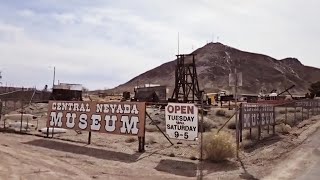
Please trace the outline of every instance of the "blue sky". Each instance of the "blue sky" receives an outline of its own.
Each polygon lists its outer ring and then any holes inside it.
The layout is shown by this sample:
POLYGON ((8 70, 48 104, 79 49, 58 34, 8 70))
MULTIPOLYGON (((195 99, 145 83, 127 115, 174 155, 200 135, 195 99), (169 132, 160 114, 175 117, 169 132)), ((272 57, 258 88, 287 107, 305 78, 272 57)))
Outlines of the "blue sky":
POLYGON ((220 42, 243 50, 266 54, 279 59, 287 57, 296 57, 305 65, 320 67, 320 62, 317 57, 320 28, 318 21, 320 2, 316 0, 303 1, 299 0, 261 0, 257 1, 249 0, 174 0, 119 0, 115 1, 103 0, 0 0, 0 69, 3 75, 2 84, 21 86, 35 86, 41 89, 45 84, 52 85, 53 66, 56 66, 56 77, 60 82, 79 83, 91 89, 111 88, 127 81, 135 76, 161 64, 174 59, 177 52, 177 34, 180 33, 180 52, 189 53, 194 49, 201 47, 210 41, 217 41, 218 35, 220 42))

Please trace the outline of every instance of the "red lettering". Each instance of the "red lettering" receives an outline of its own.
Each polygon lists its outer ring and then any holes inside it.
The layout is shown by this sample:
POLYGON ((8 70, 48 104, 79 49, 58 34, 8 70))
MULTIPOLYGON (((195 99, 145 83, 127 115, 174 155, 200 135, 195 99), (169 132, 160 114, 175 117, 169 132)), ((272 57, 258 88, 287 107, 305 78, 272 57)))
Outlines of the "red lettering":
POLYGON ((194 106, 188 106, 187 109, 187 114, 194 114, 194 106))
POLYGON ((181 106, 181 114, 186 114, 187 113, 186 110, 187 107, 185 106, 181 106))
POLYGON ((194 110, 195 112, 194 106, 184 105, 179 105, 181 106, 177 105, 173 106, 174 105, 168 105, 167 107, 167 111, 170 113, 175 113, 175 114, 179 113, 184 114, 195 114, 195 113, 194 110))
POLYGON ((180 109, 180 106, 175 106, 175 112, 176 114, 179 110, 180 112, 181 107, 180 109))
POLYGON ((173 113, 174 109, 175 108, 171 105, 168 105, 167 109, 169 113, 173 113))

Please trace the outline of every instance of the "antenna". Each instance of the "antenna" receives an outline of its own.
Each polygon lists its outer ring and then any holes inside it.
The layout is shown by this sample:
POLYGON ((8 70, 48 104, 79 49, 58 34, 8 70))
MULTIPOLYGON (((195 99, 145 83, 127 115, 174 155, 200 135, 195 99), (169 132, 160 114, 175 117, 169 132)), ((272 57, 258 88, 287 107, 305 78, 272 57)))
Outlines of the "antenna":
POLYGON ((179 54, 179 40, 180 42, 179 37, 179 31, 178 34, 178 56, 179 54))

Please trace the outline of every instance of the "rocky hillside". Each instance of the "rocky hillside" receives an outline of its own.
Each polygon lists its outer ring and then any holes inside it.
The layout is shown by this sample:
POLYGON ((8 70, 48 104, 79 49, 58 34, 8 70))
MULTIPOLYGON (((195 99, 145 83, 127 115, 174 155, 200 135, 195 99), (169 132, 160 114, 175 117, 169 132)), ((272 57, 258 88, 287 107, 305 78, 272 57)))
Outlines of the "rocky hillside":
MULTIPOLYGON (((207 92, 216 92, 220 90, 225 90, 229 91, 233 90, 228 85, 228 75, 236 65, 239 71, 243 73, 243 87, 240 88, 241 93, 258 93, 262 91, 266 93, 274 89, 281 91, 292 85, 296 85, 296 87, 290 91, 297 94, 305 94, 308 90, 310 83, 320 80, 320 69, 312 67, 305 66, 297 59, 293 58, 289 58, 278 60, 268 56, 254 53, 246 52, 218 43, 210 43, 192 53, 196 53, 196 64, 200 89, 203 89, 207 92)), ((167 85, 171 91, 174 85, 174 76, 176 61, 173 60, 148 71, 115 88, 118 91, 133 91, 133 87, 139 84, 156 84, 167 85)))

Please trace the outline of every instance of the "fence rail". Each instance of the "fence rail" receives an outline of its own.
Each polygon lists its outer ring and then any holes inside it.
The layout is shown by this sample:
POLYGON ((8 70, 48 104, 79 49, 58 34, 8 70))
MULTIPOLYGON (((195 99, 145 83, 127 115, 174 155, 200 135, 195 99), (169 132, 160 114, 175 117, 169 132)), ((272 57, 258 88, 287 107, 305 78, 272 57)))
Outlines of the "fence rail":
POLYGON ((320 113, 320 100, 306 99, 302 100, 282 101, 271 101, 270 105, 265 102, 259 103, 242 103, 240 106, 240 112, 239 116, 240 120, 239 122, 240 130, 240 143, 242 140, 242 131, 249 128, 249 137, 252 138, 252 129, 258 129, 257 140, 260 140, 261 136, 261 132, 264 126, 266 126, 269 135, 270 126, 274 129, 272 134, 276 134, 275 130, 277 125, 290 125, 290 127, 294 126, 298 123, 304 120, 308 119, 312 116, 319 115, 320 113))

